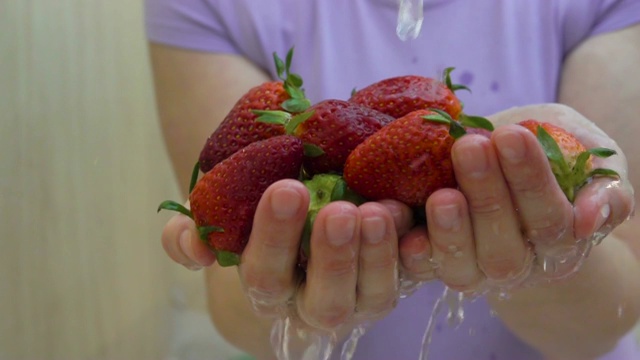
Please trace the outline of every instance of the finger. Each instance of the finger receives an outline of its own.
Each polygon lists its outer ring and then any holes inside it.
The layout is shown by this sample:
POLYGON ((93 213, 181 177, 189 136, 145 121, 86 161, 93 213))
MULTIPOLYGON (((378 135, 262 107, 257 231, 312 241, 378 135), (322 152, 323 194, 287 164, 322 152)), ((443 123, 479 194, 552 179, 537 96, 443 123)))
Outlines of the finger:
POLYGON ((387 207, 377 203, 372 202, 360 205, 362 243, 361 241, 358 264, 359 270, 357 282, 357 316, 370 319, 378 318, 387 313, 394 307, 397 299, 398 287, 398 242, 393 218, 387 207))
POLYGON ((527 239, 536 245, 546 245, 543 247, 552 247, 564 244, 571 246, 574 242, 572 230, 572 207, 558 185, 554 177, 545 154, 534 135, 528 129, 515 125, 509 125, 495 130, 493 137, 494 144, 499 156, 501 166, 510 188, 511 194, 518 209, 523 223, 523 230, 527 239))
POLYGON ((414 221, 411 209, 406 205, 398 201, 392 200, 383 200, 379 202, 379 203, 385 206, 392 215, 396 231, 397 237, 402 237, 411 230, 414 224, 414 221))
POLYGON ((215 256, 204 242, 200 240, 195 224, 191 218, 181 214, 174 216, 168 221, 163 230, 161 239, 163 248, 169 257, 174 261, 192 270, 198 270, 204 266, 211 266, 215 261, 215 256))
POLYGON ((576 239, 587 239, 597 244, 615 228, 629 218, 633 211, 634 203, 633 192, 630 186, 622 180, 613 180, 610 178, 598 178, 580 190, 574 203, 575 224, 574 225, 576 239))
POLYGON ((436 278, 432 261, 431 263, 432 253, 432 249, 425 227, 416 227, 409 232, 399 240, 399 251, 403 274, 403 280, 410 282, 422 282, 432 280, 436 278))
POLYGON ((306 277, 306 282, 300 290, 297 300, 299 314, 307 322, 318 328, 333 329, 346 321, 352 316, 356 303, 356 288, 358 277, 358 258, 361 222, 359 209, 353 204, 341 200, 327 205, 317 214, 311 236, 311 248, 306 277))
POLYGON ((296 284, 296 270, 300 239, 305 220, 309 202, 309 195, 305 186, 300 182, 293 180, 282 180, 270 186, 263 195, 258 205, 249 242, 243 252, 239 272, 248 296, 257 312, 265 315, 269 315, 278 310, 293 294, 296 284))
POLYGON ((467 135, 457 140, 452 149, 452 156, 456 178, 460 187, 466 198, 473 229, 478 265, 488 279, 500 282, 512 279, 525 270, 525 264, 528 254, 525 242, 521 235, 519 220, 512 203, 508 188, 502 173, 490 140, 485 137, 477 135, 467 135))
POLYGON ((453 189, 442 189, 432 194, 427 201, 426 208, 429 238, 432 245, 432 260, 436 265, 436 274, 448 287, 461 292, 467 292, 478 288, 485 277, 477 266, 476 250, 473 235, 473 231, 468 213, 466 201, 463 194, 453 189))

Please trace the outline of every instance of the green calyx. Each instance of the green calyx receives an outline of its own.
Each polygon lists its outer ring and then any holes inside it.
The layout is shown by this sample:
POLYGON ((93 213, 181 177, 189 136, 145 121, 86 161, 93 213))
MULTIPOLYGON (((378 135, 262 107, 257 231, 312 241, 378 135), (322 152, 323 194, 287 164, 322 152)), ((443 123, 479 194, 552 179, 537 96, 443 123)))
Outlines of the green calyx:
MULTIPOLYGON (((295 135, 295 132, 298 126, 310 118, 314 113, 314 111, 307 111, 300 113, 294 115, 287 111, 273 110, 252 110, 253 113, 257 115, 256 121, 284 126, 286 135, 295 135)), ((304 143, 303 146, 305 156, 310 157, 316 157, 324 154, 324 151, 317 145, 309 143, 304 143)))
POLYGON ((453 70, 455 70, 455 67, 448 67, 443 71, 442 82, 453 92, 455 92, 459 90, 465 90, 471 92, 470 88, 464 85, 460 84, 453 84, 450 75, 453 70))
POLYGON ((212 250, 216 256, 216 261, 220 266, 225 267, 236 266, 240 264, 240 258, 241 258, 239 254, 227 251, 219 250, 212 250))
POLYGON ((341 175, 335 174, 317 174, 310 179, 302 181, 310 193, 310 202, 303 232, 301 245, 304 254, 308 257, 310 253, 310 242, 312 230, 316 217, 320 210, 328 204, 335 201, 347 201, 357 205, 363 204, 366 200, 350 188, 341 175))
POLYGON ((591 156, 606 158, 617 154, 614 150, 600 147, 589 149, 579 154, 573 166, 567 162, 561 149, 557 143, 553 138, 542 126, 538 126, 536 136, 544 151, 550 163, 552 171, 558 184, 569 201, 573 203, 578 190, 589 182, 589 180, 596 176, 619 177, 619 175, 616 171, 609 169, 598 168, 591 170, 587 169, 587 163, 591 156))
POLYGON ((455 140, 467 134, 465 127, 483 128, 493 132, 493 126, 491 122, 485 118, 476 116, 465 116, 459 121, 454 120, 448 113, 439 109, 432 108, 431 111, 436 113, 423 116, 423 119, 444 124, 449 126, 449 133, 455 140))
POLYGON ((281 104, 281 107, 286 110, 293 113, 303 112, 311 105, 309 100, 306 97, 303 88, 303 80, 301 76, 295 73, 291 73, 290 70, 293 58, 294 48, 292 47, 288 52, 284 62, 274 51, 273 57, 278 78, 283 81, 285 91, 287 92, 290 98, 281 104))

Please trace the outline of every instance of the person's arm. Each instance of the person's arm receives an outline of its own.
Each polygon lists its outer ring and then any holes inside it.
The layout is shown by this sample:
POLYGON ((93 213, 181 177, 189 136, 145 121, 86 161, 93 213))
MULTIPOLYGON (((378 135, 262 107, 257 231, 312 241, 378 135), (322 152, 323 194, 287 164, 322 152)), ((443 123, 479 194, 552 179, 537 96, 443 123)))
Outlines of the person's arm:
MULTIPOLYGON (((640 316, 640 284, 637 280, 640 276, 640 219, 633 218, 622 225, 600 245, 595 247, 579 273, 570 280, 554 285, 539 287, 516 292, 509 301, 493 299, 492 306, 511 330, 551 359, 592 359, 607 352, 613 348, 620 337, 629 332, 640 316)), ((566 60, 559 95, 559 102, 568 105, 595 123, 614 139, 627 156, 630 180, 636 189, 640 189, 640 157, 636 156, 640 151, 640 73, 635 69, 640 62, 640 47, 633 44, 640 44, 640 25, 592 38, 578 47, 566 60)), ((639 194, 636 190, 636 202, 639 194)))
MULTIPOLYGON (((565 62, 558 101, 573 108, 594 122, 617 142, 627 156, 630 182, 636 190, 635 195, 636 204, 640 203, 640 140, 640 73, 637 68, 640 61, 640 25, 636 25, 623 30, 595 37, 578 47, 565 62)), ((616 229, 616 234, 629 245, 636 255, 640 259, 640 218, 634 217, 616 229)))
POLYGON ((263 71, 241 56, 225 54, 214 54, 190 51, 152 43, 149 48, 159 117, 163 134, 181 191, 186 198, 192 169, 199 156, 202 146, 209 135, 215 130, 238 99, 249 89, 270 79, 263 71))
MULTIPOLYGON (((238 99, 252 87, 269 80, 266 74, 244 58, 235 55, 213 54, 189 51, 151 43, 150 51, 160 123, 179 186, 186 199, 192 169, 207 138, 218 126, 238 99)), ((222 335, 237 346, 255 353, 264 350, 267 344, 270 322, 254 315, 240 285, 236 268, 222 268, 214 264, 206 270, 211 315, 216 326, 222 335)), ((176 240, 186 230, 193 230, 194 224, 188 217, 176 215, 172 218, 163 235, 163 243, 168 254, 178 262, 190 268, 209 265, 213 258, 206 254, 210 251, 198 241, 187 241, 183 244, 176 240), (194 263, 192 258, 203 259, 200 263, 194 263)))

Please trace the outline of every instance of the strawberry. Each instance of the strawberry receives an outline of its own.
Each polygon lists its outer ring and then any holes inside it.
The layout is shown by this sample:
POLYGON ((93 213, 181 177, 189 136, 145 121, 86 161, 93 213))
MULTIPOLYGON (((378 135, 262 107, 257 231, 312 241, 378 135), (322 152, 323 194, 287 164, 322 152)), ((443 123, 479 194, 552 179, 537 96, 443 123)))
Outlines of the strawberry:
MULTIPOLYGON (((365 140, 348 156, 344 169, 344 178, 350 188, 369 200, 394 199, 413 207, 423 206, 429 195, 440 188, 457 186, 451 159, 451 149, 455 139, 467 133, 463 125, 453 120, 443 110, 416 110, 392 122, 365 140)), ((492 129, 490 123, 482 125, 492 129)))
POLYGON ((424 203, 429 194, 441 187, 454 187, 456 184, 450 157, 450 151, 454 141, 446 124, 426 120, 425 117, 438 114, 429 110, 416 110, 396 120, 368 138, 353 151, 347 159, 344 170, 344 177, 347 184, 359 194, 371 200, 396 199, 410 206, 418 206, 424 203))
POLYGON ((284 109, 294 113, 304 111, 310 104, 301 87, 303 82, 300 76, 290 72, 290 68, 293 54, 293 48, 288 53, 285 62, 274 53, 273 56, 280 81, 272 81, 263 83, 251 89, 239 99, 216 130, 210 135, 201 151, 199 161, 202 172, 208 172, 218 163, 253 142, 265 139, 270 137, 284 134, 284 128, 270 124, 256 122, 257 115, 251 110, 279 110, 284 109))
POLYGON ((598 168, 594 169, 591 156, 605 158, 617 154, 614 150, 599 147, 588 149, 572 134, 560 127, 546 122, 541 122, 533 119, 529 119, 517 123, 535 134, 547 156, 553 173, 557 182, 569 201, 573 203, 577 191, 595 176, 609 176, 616 177, 620 176, 614 170, 598 168))
POLYGON ((191 207, 191 211, 172 201, 164 201, 157 210, 165 209, 178 211, 192 217, 200 231, 202 238, 216 254, 217 261, 223 266, 237 265, 241 254, 248 240, 251 230, 254 216, 259 200, 266 189, 276 181, 287 178, 297 179, 302 165, 303 147, 300 139, 287 135, 281 135, 258 141, 250 144, 219 163, 196 182, 197 172, 196 165, 189 198, 191 207))
POLYGON ((455 68, 447 68, 444 72, 442 81, 433 78, 411 75, 389 78, 375 83, 353 93, 349 101, 351 101, 385 113, 395 118, 399 118, 415 110, 435 108, 447 112, 452 118, 457 119, 462 113, 462 104, 454 92, 461 89, 469 90, 464 86, 451 83, 450 74, 455 68))
POLYGON ((296 116, 280 111, 255 111, 260 116, 257 121, 281 124, 285 127, 287 133, 295 136, 301 139, 305 146, 304 168, 308 175, 327 173, 342 173, 346 159, 353 149, 368 137, 392 121, 393 117, 365 107, 355 103, 334 99, 328 99, 313 105, 307 111, 296 116))

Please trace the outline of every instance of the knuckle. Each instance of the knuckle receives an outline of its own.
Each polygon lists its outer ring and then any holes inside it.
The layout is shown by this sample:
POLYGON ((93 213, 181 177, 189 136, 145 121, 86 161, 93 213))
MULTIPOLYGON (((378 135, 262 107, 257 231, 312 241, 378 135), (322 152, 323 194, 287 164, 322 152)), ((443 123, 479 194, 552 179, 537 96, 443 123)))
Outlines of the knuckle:
POLYGON ((536 242, 548 242, 558 240, 566 233, 567 227, 562 216, 549 216, 530 225, 527 230, 526 235, 529 240, 536 242))
POLYGON ((489 279, 498 281, 507 280, 515 276, 521 272, 522 268, 522 264, 515 260, 509 257, 502 257, 494 256, 483 260, 480 267, 487 278, 489 279))
POLYGON ((544 180, 539 176, 534 176, 531 174, 533 176, 523 176, 517 179, 511 179, 509 184, 511 189, 520 196, 526 199, 540 199, 547 195, 549 187, 548 182, 544 180))
POLYGON ((397 267, 397 257, 392 254, 388 254, 385 256, 371 257, 365 256, 360 258, 359 262, 360 266, 363 270, 378 270, 391 269, 397 267))
POLYGON ((496 194, 486 194, 482 196, 477 196, 471 199, 469 203, 470 210, 472 213, 490 217, 499 216, 502 212, 502 207, 500 204, 500 197, 496 194))
POLYGON ((334 277, 340 277, 349 275, 355 273, 357 269, 356 262, 352 256, 347 258, 337 258, 329 259, 319 264, 319 268, 323 274, 334 277))
POLYGON ((286 297, 288 287, 288 283, 283 279, 272 274, 249 270, 245 270, 242 275, 244 284, 247 292, 247 295, 252 298, 258 298, 264 301, 278 301, 286 297))
POLYGON ((336 302, 311 311, 310 311, 309 315, 313 318, 313 322, 319 327, 327 329, 333 329, 347 322, 354 312, 354 306, 349 306, 345 303, 336 302))

